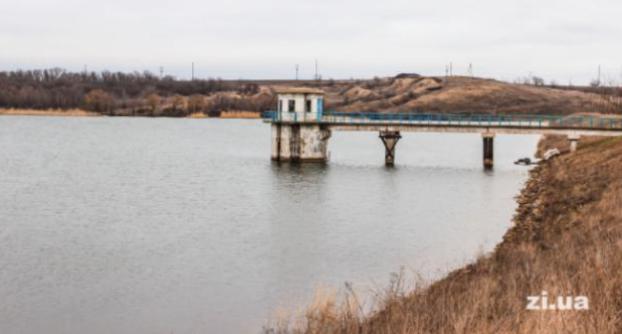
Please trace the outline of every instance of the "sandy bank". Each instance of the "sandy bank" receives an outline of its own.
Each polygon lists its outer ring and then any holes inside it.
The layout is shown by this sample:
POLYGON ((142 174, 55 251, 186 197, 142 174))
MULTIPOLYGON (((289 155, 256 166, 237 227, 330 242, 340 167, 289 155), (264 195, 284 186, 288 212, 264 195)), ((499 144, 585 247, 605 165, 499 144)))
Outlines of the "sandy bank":
POLYGON ((53 109, 44 110, 26 109, 10 109, 0 108, 0 115, 9 115, 46 116, 86 116, 90 117, 97 116, 101 116, 103 115, 93 112, 87 111, 80 109, 71 109, 67 110, 53 109))
POLYGON ((261 117, 261 114, 257 112, 247 111, 224 111, 220 113, 220 118, 233 119, 257 119, 261 117))

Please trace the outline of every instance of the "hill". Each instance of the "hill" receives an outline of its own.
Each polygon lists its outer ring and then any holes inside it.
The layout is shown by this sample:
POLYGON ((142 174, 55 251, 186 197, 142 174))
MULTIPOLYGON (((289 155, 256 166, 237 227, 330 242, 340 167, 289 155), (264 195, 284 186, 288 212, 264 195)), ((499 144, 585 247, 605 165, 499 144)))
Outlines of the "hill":
POLYGON ((428 112, 459 113, 494 113, 498 114, 515 113, 544 114, 567 114, 597 112, 604 113, 622 113, 620 97, 585 92, 577 90, 552 88, 521 84, 513 84, 490 79, 463 77, 440 78, 436 77, 396 77, 349 83, 345 82, 331 86, 327 85, 320 86, 327 92, 327 108, 342 111, 406 112, 418 110, 428 112))
POLYGON ((244 111, 258 113, 272 109, 276 104, 275 90, 284 86, 310 87, 319 88, 326 92, 326 109, 353 112, 405 112, 486 113, 572 114, 577 113, 622 113, 622 89, 615 87, 549 87, 509 83, 495 80, 469 77, 425 77, 414 74, 403 74, 393 77, 364 80, 320 80, 316 81, 272 80, 222 80, 218 79, 180 80, 170 77, 161 78, 149 73, 72 73, 57 69, 37 71, 0 72, 0 109, 65 110, 81 109, 111 116, 159 116, 182 117, 200 114, 217 117, 222 111, 244 111))

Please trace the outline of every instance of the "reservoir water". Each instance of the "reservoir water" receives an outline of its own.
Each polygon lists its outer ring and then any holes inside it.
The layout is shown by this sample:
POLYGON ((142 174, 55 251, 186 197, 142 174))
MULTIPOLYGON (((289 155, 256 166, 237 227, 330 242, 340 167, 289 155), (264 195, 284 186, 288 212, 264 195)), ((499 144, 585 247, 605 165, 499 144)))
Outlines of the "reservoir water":
POLYGON ((478 134, 404 134, 397 147, 395 169, 384 168, 384 149, 376 133, 334 133, 329 144, 332 159, 328 165, 280 165, 270 162, 270 127, 256 120, 100 118, 0 117, 0 333, 93 334, 102 333, 257 333, 278 308, 298 308, 310 302, 317 286, 341 287, 345 281, 362 290, 386 286, 390 274, 401 269, 433 279, 493 249, 509 226, 516 205, 514 199, 527 177, 527 169, 511 164, 516 158, 533 155, 538 136, 496 136, 494 172, 484 172, 481 167, 482 141, 478 134))

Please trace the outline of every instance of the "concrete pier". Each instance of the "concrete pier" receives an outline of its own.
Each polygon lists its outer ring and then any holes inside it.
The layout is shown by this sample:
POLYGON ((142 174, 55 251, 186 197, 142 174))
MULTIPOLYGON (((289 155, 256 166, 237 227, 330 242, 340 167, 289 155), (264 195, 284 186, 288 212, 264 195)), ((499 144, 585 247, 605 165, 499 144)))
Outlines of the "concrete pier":
POLYGON ((492 132, 482 132, 483 144, 483 163, 484 169, 489 170, 493 168, 494 162, 494 140, 495 134, 492 132))
POLYGON ((331 133, 327 127, 317 123, 295 123, 291 124, 283 123, 274 123, 272 126, 272 160, 284 162, 288 161, 297 162, 326 162, 328 156, 327 151, 328 143, 331 133))
POLYGON ((577 150, 578 142, 580 138, 580 136, 576 134, 571 134, 567 136, 567 137, 570 142, 570 152, 574 152, 577 150))
POLYGON ((282 135, 281 134, 281 124, 279 123, 272 123, 271 126, 271 159, 274 161, 278 161, 280 160, 281 150, 281 143, 282 145, 281 139, 282 135))
POLYGON ((397 143, 401 137, 400 131, 380 131, 379 137, 382 141, 385 147, 385 166, 394 166, 395 160, 395 148, 397 143))

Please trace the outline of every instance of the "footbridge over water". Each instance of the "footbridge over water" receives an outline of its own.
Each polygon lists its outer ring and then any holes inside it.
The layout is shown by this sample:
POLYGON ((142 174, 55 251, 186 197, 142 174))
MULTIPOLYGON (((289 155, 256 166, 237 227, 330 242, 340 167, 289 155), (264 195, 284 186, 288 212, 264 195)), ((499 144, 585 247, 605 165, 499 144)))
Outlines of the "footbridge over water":
POLYGON ((385 164, 390 166, 395 163, 396 146, 401 136, 401 132, 438 132, 481 133, 483 141, 483 168, 492 168, 494 159, 494 139, 497 134, 555 134, 566 135, 571 145, 571 151, 576 150, 579 139, 583 136, 622 136, 622 117, 617 116, 553 115, 528 115, 524 114, 494 115, 432 113, 413 112, 407 113, 324 112, 322 91, 298 88, 279 91, 278 110, 264 113, 264 120, 272 125, 272 159, 278 161, 306 161, 325 162, 327 158, 327 146, 332 131, 376 131, 385 148, 385 164))

